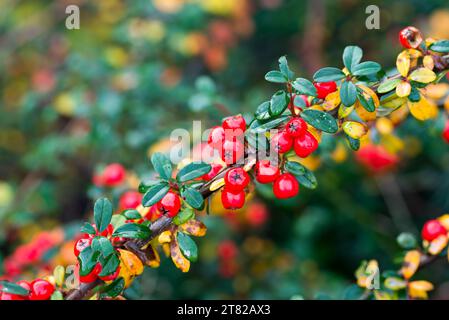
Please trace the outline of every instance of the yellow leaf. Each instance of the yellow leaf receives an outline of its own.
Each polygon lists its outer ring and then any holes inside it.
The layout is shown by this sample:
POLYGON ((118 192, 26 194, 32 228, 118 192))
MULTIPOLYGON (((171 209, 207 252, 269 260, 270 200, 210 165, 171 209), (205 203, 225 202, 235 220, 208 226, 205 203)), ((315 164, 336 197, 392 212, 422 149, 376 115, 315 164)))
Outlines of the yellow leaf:
POLYGON ((408 292, 410 297, 412 298, 427 299, 428 297, 427 292, 433 290, 434 288, 433 284, 427 281, 414 281, 409 283, 408 288, 408 292))
POLYGON ((337 163, 341 163, 347 159, 347 149, 343 143, 339 142, 337 142, 337 145, 331 155, 332 159, 337 163))
POLYGON ((441 235, 429 243, 428 252, 432 255, 436 255, 440 253, 447 245, 448 243, 448 239, 447 235, 441 235))
POLYGON ((449 230, 449 214, 445 214, 443 215, 436 219, 447 229, 445 230, 449 230))
POLYGON ((122 277, 124 280, 124 284, 125 288, 130 286, 135 276, 140 275, 143 271, 143 265, 140 259, 133 253, 129 251, 118 248, 120 256, 120 268, 119 277, 122 277))
POLYGON ((345 133, 349 136, 354 139, 359 139, 366 134, 368 129, 367 126, 361 123, 354 121, 347 121, 343 123, 342 127, 345 133))
POLYGON ((412 250, 407 252, 404 258, 403 264, 401 269, 401 273, 405 279, 409 279, 414 275, 418 268, 419 267, 421 255, 419 251, 415 250, 412 250))
POLYGON ((426 97, 434 100, 438 100, 441 99, 446 96, 449 92, 449 84, 445 83, 439 83, 437 84, 431 84, 427 86, 424 90, 424 93, 426 97))
POLYGON ((55 282, 56 285, 60 287, 63 285, 65 277, 65 269, 63 266, 59 265, 54 268, 53 275, 55 282))
MULTIPOLYGON (((377 115, 376 111, 370 112, 367 111, 361 104, 359 100, 357 100, 355 104, 355 110, 359 117, 363 120, 367 122, 372 121, 376 119, 377 115)), ((363 94, 366 99, 372 98, 373 101, 376 108, 379 107, 380 103, 379 99, 376 93, 370 88, 363 85, 359 85, 359 88, 363 90, 363 94)))
POLYGON ((411 91, 411 87, 410 83, 406 81, 403 81, 399 83, 396 88, 396 92, 397 96, 401 97, 405 97, 409 96, 411 91))
POLYGON ((417 82, 424 83, 429 83, 435 80, 436 79, 436 75, 433 71, 426 68, 419 68, 411 73, 410 75, 410 79, 417 82))
POLYGON ((331 93, 327 95, 323 104, 323 106, 322 106, 325 111, 330 111, 334 109, 339 106, 341 102, 339 92, 339 90, 336 91, 331 93))
POLYGON ((389 277, 385 279, 384 284, 386 288, 393 290, 399 290, 405 288, 407 284, 406 283, 402 278, 393 277, 389 277))
POLYGON ((389 116, 390 119, 395 125, 400 123, 406 118, 409 113, 409 110, 407 104, 404 104, 399 108, 393 111, 389 116))
POLYGON ((172 235, 171 231, 168 230, 161 233, 158 238, 159 243, 163 244, 164 243, 169 243, 172 239, 171 240, 172 235))
POLYGON ((396 65, 396 66, 400 74, 404 77, 406 77, 407 76, 410 69, 410 56, 408 52, 407 51, 403 51, 397 56, 396 65))
POLYGON ((444 103, 444 107, 447 113, 448 112, 449 114, 449 96, 445 99, 444 103))
POLYGON ((219 179, 215 181, 210 185, 209 190, 212 191, 212 192, 217 190, 224 186, 225 183, 224 178, 220 178, 222 179, 219 179))
POLYGON ((379 118, 376 122, 376 127, 380 134, 387 135, 385 134, 390 134, 393 132, 394 128, 393 122, 389 119, 384 117, 383 118, 379 118))
POLYGON ((145 249, 145 254, 147 258, 146 264, 152 268, 156 268, 160 266, 160 258, 159 254, 155 248, 151 245, 145 249))
POLYGON ((432 57, 433 56, 428 55, 423 58, 423 63, 424 67, 430 70, 433 70, 434 68, 434 61, 432 57))
POLYGON ((389 153, 394 154, 396 154, 404 149, 405 145, 403 141, 399 138, 398 137, 393 135, 394 134, 386 134, 381 136, 381 143, 389 153))
POLYGON ((370 284, 371 285, 373 278, 379 271, 378 262, 375 260, 371 260, 368 262, 364 261, 359 267, 356 271, 355 274, 357 281, 358 286, 359 286, 363 288, 367 288, 370 284))
POLYGON ((205 235, 207 230, 207 228, 201 221, 195 220, 191 219, 193 220, 189 220, 185 223, 179 226, 180 229, 186 233, 193 236, 197 236, 200 237, 205 235))
POLYGON ((407 99, 405 98, 398 97, 394 95, 392 95, 391 98, 387 98, 383 101, 382 106, 386 108, 395 109, 399 108, 407 102, 407 99))
POLYGON ((393 300, 394 297, 390 294, 388 292, 377 290, 375 290, 374 293, 375 299, 378 300, 393 300))
POLYGON ((170 253, 172 260, 176 267, 180 269, 183 272, 188 272, 190 268, 190 261, 185 258, 182 254, 179 247, 176 237, 175 237, 174 241, 170 241, 170 253))
POLYGON ((416 119, 423 121, 428 120, 434 118, 438 116, 438 108, 436 104, 426 99, 425 97, 421 96, 421 98, 418 102, 414 102, 408 101, 408 106, 411 113, 416 119))
POLYGON ((338 115, 339 119, 345 118, 350 115, 350 114, 354 109, 354 105, 349 107, 346 106, 342 104, 342 106, 341 104, 338 111, 338 115))

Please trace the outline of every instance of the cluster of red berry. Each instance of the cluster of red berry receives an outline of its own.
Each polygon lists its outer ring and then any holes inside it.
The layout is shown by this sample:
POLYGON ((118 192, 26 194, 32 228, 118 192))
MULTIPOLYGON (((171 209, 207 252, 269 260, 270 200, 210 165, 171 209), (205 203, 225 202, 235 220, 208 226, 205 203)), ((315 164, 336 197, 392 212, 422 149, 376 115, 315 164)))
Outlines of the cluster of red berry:
POLYGON ((242 167, 236 167, 238 168, 233 168, 227 171, 224 178, 225 185, 222 191, 221 196, 221 200, 224 208, 233 210, 242 208, 245 202, 245 189, 248 185, 250 181, 250 178, 247 172, 246 173, 242 167))
POLYGON ((22 280, 15 283, 25 289, 28 293, 27 295, 23 295, 15 294, 4 292, 0 292, 0 300, 49 300, 53 293, 54 293, 55 289, 54 285, 49 282, 49 281, 41 279, 36 279, 30 283, 22 280))

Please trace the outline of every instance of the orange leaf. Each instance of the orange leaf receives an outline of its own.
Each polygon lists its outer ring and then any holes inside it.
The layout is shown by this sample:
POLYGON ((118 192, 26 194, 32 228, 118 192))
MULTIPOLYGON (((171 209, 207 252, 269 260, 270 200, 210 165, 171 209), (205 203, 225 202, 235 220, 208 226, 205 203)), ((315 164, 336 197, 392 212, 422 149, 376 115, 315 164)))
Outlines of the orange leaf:
POLYGON ((415 273, 418 269, 420 262, 421 255, 419 251, 415 250, 412 250, 407 252, 404 258, 403 266, 402 266, 401 270, 401 274, 403 275, 405 279, 410 279, 415 273))
POLYGON ((192 219, 181 225, 179 227, 181 230, 190 235, 200 237, 205 235, 207 230, 207 228, 201 221, 195 220, 192 219))
POLYGON ((174 240, 170 242, 170 253, 172 260, 176 267, 180 269, 183 272, 188 272, 190 268, 190 261, 185 258, 182 254, 179 247, 176 236, 174 240))
POLYGON ((435 103, 431 102, 424 97, 422 95, 421 98, 418 102, 414 102, 408 101, 408 106, 411 113, 416 119, 423 121, 428 120, 434 118, 438 116, 438 108, 435 103))
POLYGON ((448 243, 448 239, 447 235, 441 235, 435 239, 432 241, 431 241, 427 251, 432 255, 436 255, 440 253, 447 245, 448 243))

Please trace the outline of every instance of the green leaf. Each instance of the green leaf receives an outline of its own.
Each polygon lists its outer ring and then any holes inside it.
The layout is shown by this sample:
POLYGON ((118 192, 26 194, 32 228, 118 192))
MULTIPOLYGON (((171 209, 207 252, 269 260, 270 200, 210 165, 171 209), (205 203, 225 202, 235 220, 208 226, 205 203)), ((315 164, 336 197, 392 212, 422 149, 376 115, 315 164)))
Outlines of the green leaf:
POLYGON ((301 94, 316 97, 317 93, 317 91, 314 85, 309 80, 302 78, 297 78, 292 84, 293 87, 301 94))
POLYGON ((404 232, 400 234, 399 234, 396 240, 397 240, 397 242, 402 248, 407 250, 411 249, 416 248, 418 244, 417 240, 413 234, 405 232, 404 232))
POLYGON ((27 296, 29 293, 29 291, 17 284, 10 282, 5 281, 1 281, 0 284, 0 291, 10 294, 20 295, 23 296, 27 296))
POLYGON ((115 216, 114 214, 111 220, 111 224, 113 225, 115 231, 118 227, 119 227, 125 224, 126 222, 126 218, 122 215, 120 215, 116 214, 115 216))
POLYGON ((138 187, 138 191, 141 193, 145 193, 149 190, 148 189, 155 185, 160 183, 160 179, 155 180, 151 180, 147 179, 142 181, 141 181, 138 187))
POLYGON ((114 253, 115 252, 114 248, 109 240, 105 237, 95 237, 92 241, 91 248, 95 251, 101 252, 102 256, 107 257, 114 253))
POLYGON ((346 76, 345 75, 340 69, 332 67, 327 67, 319 70, 314 74, 313 78, 315 82, 322 82, 337 81, 342 79, 346 76))
POLYGON ((347 135, 346 136, 348 143, 351 149, 355 151, 359 150, 360 146, 360 141, 359 139, 355 139, 347 135))
POLYGON ((277 116, 283 113, 287 107, 289 102, 289 98, 285 91, 280 90, 273 95, 270 102, 270 106, 269 111, 270 115, 275 116, 277 116))
POLYGON ((364 108, 365 109, 369 112, 371 112, 375 111, 375 105, 373 100, 371 97, 367 100, 364 95, 359 93, 357 96, 361 104, 364 108))
POLYGON ((352 71, 352 74, 356 76, 366 76, 377 73, 381 70, 381 66, 378 63, 370 61, 366 61, 359 64, 354 67, 352 71))
POLYGON ((195 214, 193 209, 189 208, 185 208, 185 209, 178 213, 173 219, 173 223, 176 225, 181 225, 195 217, 195 214))
POLYGON ((171 178, 172 170, 172 165, 170 161, 164 154, 160 153, 154 153, 151 158, 151 162, 155 170, 163 180, 168 180, 171 178))
POLYGON ((265 76, 265 80, 275 83, 286 83, 288 80, 286 76, 284 76, 284 74, 279 71, 269 71, 265 76))
POLYGON ((142 202, 142 203, 144 207, 148 207, 154 204, 160 200, 166 195, 170 188, 169 187, 168 183, 164 182, 162 182, 158 184, 153 186, 147 191, 143 197, 142 202))
POLYGON ((140 213, 137 210, 133 209, 126 209, 121 213, 125 218, 130 220, 141 219, 142 217, 140 213))
POLYGON ((290 69, 287 62, 286 56, 283 56, 278 59, 279 64, 279 68, 282 74, 289 80, 293 80, 294 76, 294 74, 290 69))
POLYGON ((253 121, 250 126, 250 128, 254 133, 258 133, 267 131, 276 127, 277 127, 288 120, 290 116, 285 115, 280 117, 270 119, 270 120, 264 123, 262 123, 257 120, 253 121))
POLYGON ((307 105, 303 98, 299 95, 296 95, 294 99, 294 106, 301 107, 299 108, 303 108, 307 107, 307 105))
POLYGON ((50 300, 63 300, 63 296, 61 292, 59 291, 54 291, 50 298, 50 300))
POLYGON ((357 88, 354 83, 353 83, 349 81, 346 81, 342 83, 340 90, 340 95, 341 101, 344 105, 348 107, 353 106, 357 99, 357 88))
POLYGON ((421 95, 418 89, 414 86, 412 86, 411 89, 411 91, 408 97, 408 100, 412 102, 419 102, 421 98, 421 95))
POLYGON ((110 222, 112 217, 113 211, 112 203, 106 198, 101 198, 96 201, 94 205, 94 219, 98 232, 102 232, 103 231, 107 228, 110 222))
POLYGON ((203 197, 199 191, 194 188, 188 187, 186 187, 181 190, 181 195, 184 200, 192 207, 196 209, 201 209, 204 203, 204 201, 203 197))
POLYGON ((377 90, 378 93, 385 93, 394 90, 397 86, 402 80, 400 79, 388 79, 380 84, 377 90))
POLYGON ((285 164, 285 169, 292 174, 296 176, 297 175, 304 175, 306 171, 304 166, 297 162, 293 161, 287 161, 285 164))
POLYGON ((198 249, 196 244, 188 235, 178 231, 177 236, 178 243, 182 254, 190 261, 192 262, 196 262, 198 258, 198 249))
POLYGON ((269 112, 270 107, 270 103, 271 102, 267 101, 259 105, 255 113, 255 117, 256 119, 261 121, 268 120, 271 116, 269 112))
POLYGON ((329 114, 325 112, 317 110, 309 109, 305 110, 301 113, 301 117, 308 123, 312 126, 319 130, 329 133, 333 134, 338 131, 338 125, 336 120, 329 114))
POLYGON ((305 171, 303 175, 295 175, 296 178, 301 185, 308 189, 316 189, 316 188, 318 184, 317 180, 313 172, 308 169, 305 167, 304 166, 304 171, 305 171))
POLYGON ((90 273, 95 266, 98 261, 99 255, 100 257, 100 252, 98 251, 93 250, 91 246, 89 246, 84 249, 84 250, 79 253, 78 259, 80 266, 80 270, 79 272, 81 276, 85 276, 90 273))
POLYGON ((95 229, 91 224, 86 222, 82 227, 80 231, 83 233, 89 234, 91 235, 95 235, 96 233, 95 229))
POLYGON ((117 269, 120 263, 120 261, 117 255, 115 254, 114 254, 109 256, 102 259, 101 263, 102 267, 102 271, 100 272, 99 276, 107 276, 113 274, 117 269))
POLYGON ((344 49, 343 56, 343 62, 345 66, 348 70, 350 72, 352 72, 353 68, 359 64, 363 56, 363 52, 361 48, 357 46, 348 46, 344 49))
POLYGON ((101 294, 102 298, 104 296, 112 297, 112 298, 116 297, 121 294, 124 289, 124 283, 125 285, 124 279, 120 277, 115 280, 110 284, 104 287, 102 292, 101 294))
POLYGON ((208 164, 201 162, 192 162, 187 165, 180 170, 177 175, 176 178, 180 183, 185 182, 200 177, 209 172, 210 172, 211 168, 210 164, 208 164))
POLYGON ((146 226, 141 224, 132 223, 128 223, 121 226, 114 231, 113 234, 114 237, 120 237, 136 239, 144 239, 148 238, 151 234, 151 233, 150 229, 146 226))
POLYGON ((431 44, 429 47, 432 51, 442 53, 449 53, 449 40, 439 40, 441 41, 437 41, 431 44))

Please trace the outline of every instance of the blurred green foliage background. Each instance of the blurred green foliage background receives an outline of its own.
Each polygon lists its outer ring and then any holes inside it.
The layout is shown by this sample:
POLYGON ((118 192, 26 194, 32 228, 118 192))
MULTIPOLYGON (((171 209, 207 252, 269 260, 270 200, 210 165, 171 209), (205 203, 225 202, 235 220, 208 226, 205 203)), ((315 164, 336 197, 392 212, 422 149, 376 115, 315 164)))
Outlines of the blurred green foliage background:
MULTIPOLYGON (((202 119, 210 127, 232 113, 250 113, 276 89, 262 79, 266 72, 276 66, 278 57, 287 53, 292 68, 301 76, 308 77, 318 68, 330 65, 340 66, 342 49, 348 44, 357 44, 363 48, 366 58, 380 62, 384 67, 393 67, 398 52, 397 33, 403 26, 416 25, 429 35, 449 38, 449 4, 443 0, 371 1, 380 7, 381 30, 366 30, 366 2, 354 0, 312 0, 304 1, 282 0, 106 0, 88 1, 0 0, 0 256, 5 257, 38 232, 62 225, 66 229, 89 216, 93 199, 105 192, 91 185, 93 173, 107 163, 120 162, 139 176, 149 175, 148 154, 158 149, 174 128, 191 129, 192 120, 202 119), (79 5, 81 13, 81 29, 69 31, 65 26, 65 7, 70 4, 79 5)), ((354 280, 353 273, 362 259, 377 258, 386 269, 400 250, 394 238, 403 230, 417 234, 423 221, 449 210, 449 151, 429 125, 410 120, 400 129, 406 134, 411 133, 420 139, 414 157, 405 159, 395 171, 383 176, 371 176, 349 156, 339 164, 323 156, 318 173, 319 187, 316 191, 302 191, 298 198, 288 201, 272 201, 271 191, 258 190, 256 211, 268 210, 268 219, 261 224, 251 225, 251 218, 212 216, 203 218, 209 229, 207 236, 199 240, 200 258, 188 274, 183 274, 165 258, 160 268, 148 270, 127 292, 129 298, 315 298, 342 298, 354 280), (237 251, 230 264, 216 254, 223 241, 233 241, 237 251)), ((449 273, 443 264, 425 276, 443 283, 432 297, 449 298, 449 273)), ((123 189, 109 195, 116 201, 123 189)), ((36 264, 28 273, 40 272, 36 264)), ((249 217, 246 211, 237 214, 249 217)))

